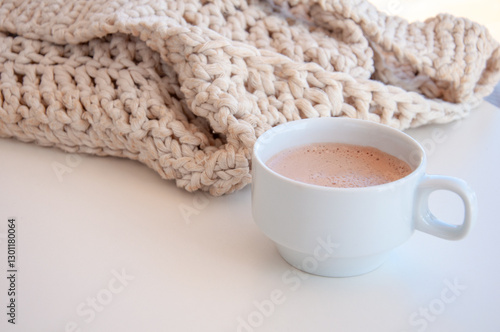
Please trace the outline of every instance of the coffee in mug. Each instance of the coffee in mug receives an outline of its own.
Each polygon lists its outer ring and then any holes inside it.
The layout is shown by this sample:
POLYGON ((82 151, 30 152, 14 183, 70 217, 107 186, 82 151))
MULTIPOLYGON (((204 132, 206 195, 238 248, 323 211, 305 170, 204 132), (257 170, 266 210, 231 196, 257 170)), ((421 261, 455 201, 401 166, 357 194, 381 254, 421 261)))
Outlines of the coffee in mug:
MULTIPOLYGON (((281 255, 287 262, 301 270, 323 276, 342 277, 358 275, 374 270, 386 261, 393 250, 407 241, 415 230, 449 240, 458 240, 467 235, 477 216, 477 203, 475 194, 463 180, 447 176, 426 174, 426 155, 422 145, 406 134, 388 126, 365 120, 342 118, 316 118, 293 121, 274 127, 260 136, 254 146, 252 160, 252 214, 255 222, 262 232, 272 240, 281 255), (351 155, 358 150, 366 156, 376 155, 376 149, 384 154, 377 156, 391 164, 392 156, 408 163, 409 171, 403 166, 392 167, 392 174, 400 179, 386 178, 386 183, 366 185, 368 180, 361 180, 362 187, 333 187, 322 185, 321 181, 331 181, 327 177, 315 184, 293 179, 294 174, 316 177, 313 173, 327 165, 326 152, 341 147, 348 150, 351 155), (459 195, 464 205, 464 220, 458 224, 439 220, 429 208, 429 197, 435 190, 447 190, 459 195), (291 170, 291 175, 284 176, 271 165, 273 157, 282 153, 289 156, 289 161, 276 162, 291 170), (317 161, 309 155, 301 155, 300 150, 317 147, 317 161), (301 162, 311 163, 312 175, 297 168, 301 162), (300 152, 297 156, 289 153, 296 149, 300 152)), ((383 171, 370 169, 367 174, 377 179, 383 171)), ((336 167, 352 164, 353 158, 344 158, 336 167)), ((357 165, 373 166, 374 160, 366 159, 357 165)))
POLYGON ((269 168, 284 176, 297 181, 321 186, 347 188, 374 186, 398 180, 411 173, 412 169, 406 162, 394 156, 373 147, 340 143, 313 143, 294 147, 283 150, 272 157, 265 163, 269 168))

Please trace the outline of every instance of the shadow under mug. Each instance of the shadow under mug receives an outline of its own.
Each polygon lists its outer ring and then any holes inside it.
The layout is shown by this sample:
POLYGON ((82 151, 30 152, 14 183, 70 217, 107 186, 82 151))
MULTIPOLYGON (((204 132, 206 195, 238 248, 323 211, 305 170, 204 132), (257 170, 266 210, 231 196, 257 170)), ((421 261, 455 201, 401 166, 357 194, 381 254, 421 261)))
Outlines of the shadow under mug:
POLYGON ((453 177, 425 174, 426 160, 425 151, 419 143, 405 133, 388 126, 364 120, 344 118, 316 118, 293 121, 274 127, 260 136, 254 146, 252 160, 252 212, 254 220, 263 233, 273 241, 282 257, 294 267, 313 274, 335 277, 345 277, 363 274, 371 271, 383 264, 391 251, 409 239, 415 229, 447 240, 459 240, 467 234, 477 215, 477 204, 475 194, 464 181, 453 177), (334 188, 303 183, 283 176, 270 169, 265 163, 278 152, 298 145, 331 142, 370 146, 377 148, 407 162, 413 170, 410 174, 396 181, 380 185, 357 188, 334 188), (454 192, 462 199, 464 206, 464 221, 457 226, 437 219, 429 210, 428 201, 430 194, 436 190, 446 190, 454 192))

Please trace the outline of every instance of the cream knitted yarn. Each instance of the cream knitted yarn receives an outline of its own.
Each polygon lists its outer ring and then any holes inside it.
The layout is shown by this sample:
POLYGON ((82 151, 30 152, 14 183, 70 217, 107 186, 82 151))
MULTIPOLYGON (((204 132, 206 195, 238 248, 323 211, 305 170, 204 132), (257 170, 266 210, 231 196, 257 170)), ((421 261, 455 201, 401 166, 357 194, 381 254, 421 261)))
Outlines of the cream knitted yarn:
POLYGON ((257 137, 273 126, 300 118, 339 116, 355 117, 385 123, 400 129, 432 123, 442 123, 463 117, 489 93, 500 77, 500 47, 483 27, 466 19, 440 15, 425 22, 409 23, 400 18, 385 15, 364 0, 277 0, 273 2, 233 0, 103 0, 77 1, 48 0, 44 1, 0 1, 0 135, 46 146, 55 146, 69 152, 116 156, 139 160, 155 170, 165 179, 175 179, 178 186, 191 191, 201 189, 217 195, 233 192, 249 183, 251 150, 257 137))

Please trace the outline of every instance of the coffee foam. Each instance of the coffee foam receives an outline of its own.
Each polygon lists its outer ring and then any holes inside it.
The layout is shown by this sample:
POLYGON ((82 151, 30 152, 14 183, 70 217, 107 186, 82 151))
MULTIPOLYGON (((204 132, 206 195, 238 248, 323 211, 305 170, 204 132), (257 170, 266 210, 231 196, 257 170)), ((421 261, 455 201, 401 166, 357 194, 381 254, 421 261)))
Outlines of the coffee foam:
POLYGON ((412 172, 411 167, 405 162, 376 148, 365 146, 336 143, 315 143, 296 147, 282 151, 274 156, 266 163, 268 167, 286 177, 299 181, 320 186, 349 188, 358 187, 364 187, 382 184, 398 180, 412 172))

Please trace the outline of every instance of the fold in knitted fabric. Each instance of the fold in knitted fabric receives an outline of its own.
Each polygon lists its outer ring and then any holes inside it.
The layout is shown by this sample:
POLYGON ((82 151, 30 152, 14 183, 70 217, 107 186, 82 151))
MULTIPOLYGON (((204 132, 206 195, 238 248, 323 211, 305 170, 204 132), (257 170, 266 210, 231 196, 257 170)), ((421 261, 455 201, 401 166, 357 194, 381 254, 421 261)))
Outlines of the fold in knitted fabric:
POLYGON ((442 14, 423 22, 410 23, 401 18, 386 15, 364 0, 279 0, 273 1, 213 0, 162 1, 152 0, 101 0, 79 1, 46 0, 42 1, 0 1, 0 136, 62 149, 69 152, 122 157, 138 160, 157 171, 163 179, 175 179, 177 185, 189 191, 203 190, 219 196, 243 187, 251 181, 250 169, 251 149, 258 136, 273 126, 302 118, 341 116, 371 120, 402 129, 433 123, 443 123, 464 117, 489 93, 500 78, 500 47, 483 26, 465 19, 442 14))

